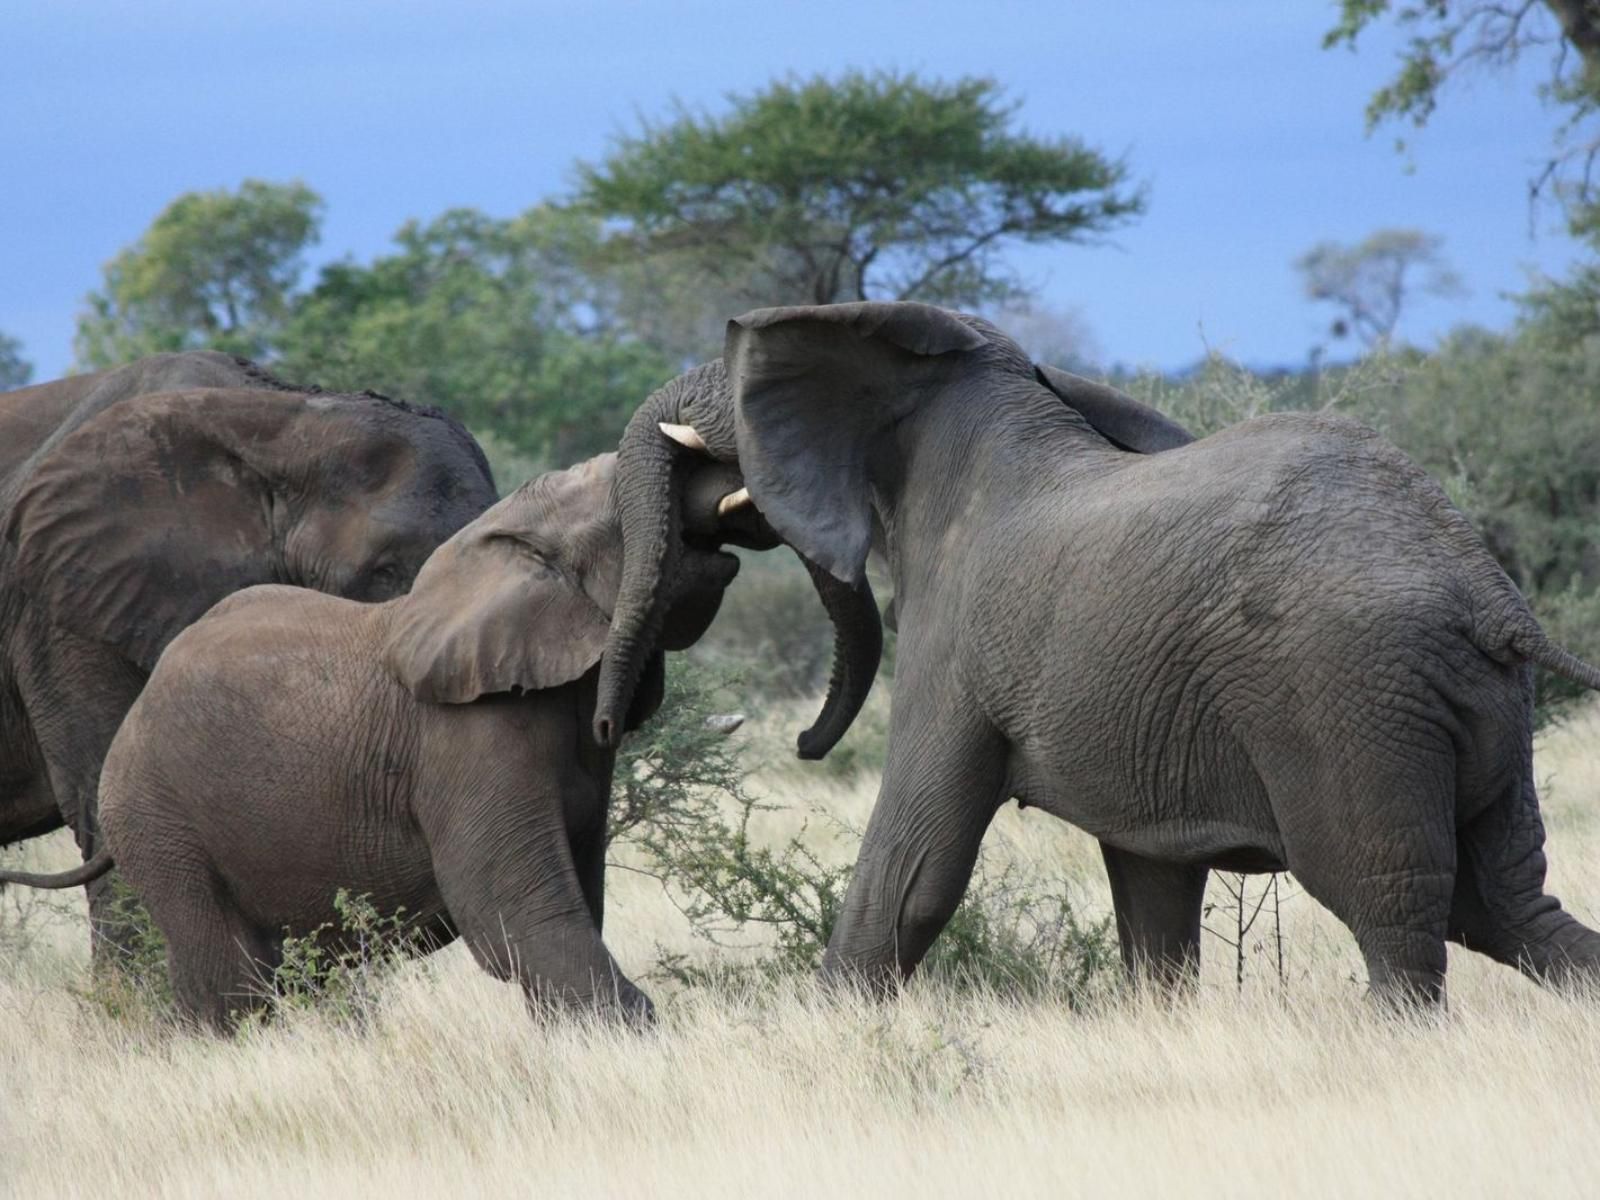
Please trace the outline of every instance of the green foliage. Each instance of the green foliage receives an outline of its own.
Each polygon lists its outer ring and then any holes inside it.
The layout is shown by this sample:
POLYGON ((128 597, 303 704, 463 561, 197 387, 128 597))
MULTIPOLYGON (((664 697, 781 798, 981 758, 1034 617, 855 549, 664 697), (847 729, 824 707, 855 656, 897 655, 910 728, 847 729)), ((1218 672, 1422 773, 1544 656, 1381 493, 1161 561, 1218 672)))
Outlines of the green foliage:
MULTIPOLYGON (((700 667, 669 672, 666 702, 655 720, 625 742, 613 795, 613 833, 643 851, 648 864, 640 869, 660 879, 700 938, 721 949, 748 945, 755 930, 766 931, 765 948, 755 959, 717 954, 706 964, 678 954, 664 954, 657 970, 680 983, 700 985, 753 975, 767 978, 812 972, 818 967, 847 891, 851 867, 826 860, 813 823, 823 824, 849 844, 859 843, 861 831, 819 811, 786 838, 762 839, 755 825, 771 808, 750 792, 737 744, 707 729, 704 717, 719 706, 728 686, 700 667)), ((1085 923, 1077 916, 1063 884, 1026 879, 1017 868, 977 873, 962 904, 925 962, 929 975, 955 983, 1012 995, 1045 995, 1077 1004, 1102 991, 1113 976, 1117 950, 1107 922, 1085 923)))
POLYGON ((168 971, 166 940, 135 892, 119 877, 111 878, 108 901, 102 911, 96 941, 99 949, 84 997, 111 1018, 136 1023, 170 1019, 176 1010, 168 971))
POLYGON ((995 873, 981 866, 969 884, 965 897, 918 970, 927 976, 1005 996, 1047 999, 1079 1009, 1112 992, 1121 982, 1120 952, 1109 915, 1089 922, 1077 913, 1065 881, 1031 879, 1012 863, 995 873))
POLYGON ((0 391, 12 390, 26 386, 32 378, 33 366, 22 357, 22 343, 15 338, 0 332, 0 391))
POLYGON ((354 896, 341 887, 333 897, 337 921, 325 923, 306 935, 284 937, 280 961, 272 973, 269 992, 271 1013, 312 1010, 341 1023, 361 1024, 371 1016, 379 987, 398 965, 426 948, 420 931, 414 928, 402 909, 387 915, 379 913, 368 896, 354 896))
POLYGON ((1039 138, 1013 130, 1016 110, 993 80, 926 81, 909 74, 847 72, 837 78, 784 79, 754 94, 730 96, 728 111, 718 116, 697 114, 680 105, 667 123, 645 122, 639 133, 619 138, 604 162, 580 167, 579 203, 621 226, 610 242, 615 261, 666 261, 751 303, 817 303, 888 297, 974 307, 1011 298, 1022 290, 1002 269, 997 253, 1006 242, 1076 241, 1106 231, 1142 211, 1142 194, 1124 189, 1127 169, 1069 137, 1039 138))
POLYGON ((1595 153, 1594 130, 1588 126, 1600 106, 1600 8, 1580 0, 1530 0, 1515 4, 1475 0, 1340 0, 1338 23, 1324 35, 1323 47, 1355 46, 1361 32, 1387 19, 1408 36, 1396 74, 1370 97, 1365 111, 1369 130, 1388 120, 1402 120, 1421 128, 1433 114, 1443 89, 1454 79, 1480 69, 1508 69, 1530 52, 1544 56, 1548 66, 1538 92, 1545 101, 1567 108, 1548 159, 1530 185, 1535 195, 1548 188, 1565 207, 1575 231, 1591 235, 1600 232, 1600 216, 1592 175, 1595 153))
POLYGON ((213 348, 258 358, 270 352, 291 308, 292 294, 303 268, 302 252, 318 239, 322 200, 303 183, 276 184, 247 179, 237 191, 187 192, 162 211, 138 242, 120 252, 105 268, 103 288, 87 296, 88 311, 79 316, 74 348, 79 366, 97 370, 148 354, 198 348, 213 348))
POLYGON ((598 241, 598 222, 581 214, 540 205, 513 219, 501 220, 471 209, 454 209, 425 224, 410 221, 396 236, 397 250, 366 265, 344 262, 325 267, 316 286, 299 303, 281 339, 283 372, 339 390, 371 388, 442 407, 523 455, 548 463, 566 463, 614 446, 639 401, 673 373, 673 364, 617 326, 607 285, 586 268, 598 241))
POLYGON ((712 817, 722 799, 743 800, 746 772, 740 761, 736 743, 706 721, 708 717, 727 712, 740 689, 738 679, 723 677, 680 656, 669 656, 663 703, 652 719, 625 739, 616 759, 607 828, 607 845, 617 840, 668 839, 686 836, 686 828, 712 817))

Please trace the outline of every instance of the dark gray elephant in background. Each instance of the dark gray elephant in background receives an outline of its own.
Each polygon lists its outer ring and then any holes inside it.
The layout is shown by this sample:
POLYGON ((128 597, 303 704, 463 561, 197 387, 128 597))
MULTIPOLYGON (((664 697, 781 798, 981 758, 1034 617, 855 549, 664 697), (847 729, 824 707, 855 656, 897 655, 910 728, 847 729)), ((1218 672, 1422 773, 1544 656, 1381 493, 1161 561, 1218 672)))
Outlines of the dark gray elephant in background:
MULTIPOLYGON (((408 596, 367 606, 297 588, 256 586, 224 600, 172 642, 120 730, 105 761, 100 796, 106 847, 87 867, 61 877, 0 875, 17 882, 63 887, 115 861, 166 936, 175 995, 184 1013, 224 1029, 262 997, 262 977, 279 961, 285 932, 303 936, 338 920, 334 896, 343 887, 388 915, 402 907, 433 946, 461 936, 485 970, 520 983, 534 1006, 575 1005, 647 1020, 651 1002, 624 976, 601 940, 607 809, 614 755, 591 739, 596 673, 621 575, 622 544, 611 497, 614 454, 531 481, 460 531, 427 561, 408 596)), ((736 472, 708 463, 678 497, 686 534, 666 591, 661 637, 625 725, 646 721, 662 699, 663 649, 686 649, 708 627, 739 564, 722 542, 771 547, 776 542, 741 498, 736 472)))
POLYGON ((728 392, 699 398, 690 421, 712 456, 738 464, 753 499, 781 538, 847 588, 861 580, 875 519, 882 526, 899 615, 896 689, 883 784, 823 971, 883 987, 910 974, 959 902, 993 812, 1010 797, 1076 823, 1106 844, 1120 923, 1137 956, 1177 964, 1194 957, 1205 869, 1288 870, 1354 933, 1376 992, 1404 1001, 1440 999, 1449 939, 1553 983, 1600 973, 1600 939, 1544 892, 1543 831, 1532 773, 1532 663, 1600 688, 1600 672, 1548 641, 1510 580, 1434 481, 1370 430, 1342 418, 1278 413, 1157 455, 1127 454, 1073 408, 1012 340, 984 321, 921 305, 871 303, 755 311, 730 323, 725 358, 728 392))
MULTIPOLYGON (((291 388, 253 364, 211 351, 156 356, 104 373, 73 377, 0 395, 0 799, 0 846, 70 825, 87 857, 96 846, 95 793, 105 751, 167 642, 220 598, 254 583, 294 583, 358 600, 383 601, 404 592, 431 551, 496 500, 494 482, 482 451, 462 426, 445 414, 369 394, 346 395, 291 388)), ((98 916, 103 889, 90 892, 98 916)))

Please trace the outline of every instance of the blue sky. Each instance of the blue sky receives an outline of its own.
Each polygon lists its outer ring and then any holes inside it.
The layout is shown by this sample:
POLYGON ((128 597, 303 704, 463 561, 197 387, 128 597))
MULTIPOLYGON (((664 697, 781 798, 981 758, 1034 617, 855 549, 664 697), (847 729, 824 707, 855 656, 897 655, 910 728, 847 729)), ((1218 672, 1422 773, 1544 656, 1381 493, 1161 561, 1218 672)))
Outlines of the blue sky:
POLYGON ((1319 49, 1336 6, 1304 0, 1183 0, 1017 4, 895 3, 677 3, 354 0, 218 5, 215 0, 12 0, 0 40, 0 330, 21 338, 42 379, 66 371, 75 316, 105 261, 139 235, 164 204, 185 190, 236 186, 242 178, 303 179, 327 199, 324 235, 311 262, 379 253, 402 222, 464 204, 505 216, 570 187, 573 160, 601 156, 611 135, 665 112, 673 98, 715 109, 728 91, 754 91, 775 75, 884 67, 940 76, 992 75, 1022 102, 1021 123, 1036 133, 1071 133, 1127 161, 1150 190, 1149 213, 1103 246, 1032 249, 1013 258, 1050 307, 1079 314, 1106 361, 1168 369, 1192 362, 1209 346, 1255 365, 1302 363, 1328 318, 1302 298, 1289 262, 1319 239, 1355 240, 1382 226, 1412 226, 1438 234, 1471 293, 1461 301, 1417 303, 1399 332, 1424 346, 1457 322, 1504 326, 1533 269, 1559 275, 1577 254, 1548 210, 1531 222, 1525 189, 1559 117, 1535 100, 1536 65, 1453 92, 1407 156, 1394 152, 1395 128, 1364 136, 1363 103, 1391 71, 1398 42, 1388 30, 1367 36, 1357 54, 1319 49))

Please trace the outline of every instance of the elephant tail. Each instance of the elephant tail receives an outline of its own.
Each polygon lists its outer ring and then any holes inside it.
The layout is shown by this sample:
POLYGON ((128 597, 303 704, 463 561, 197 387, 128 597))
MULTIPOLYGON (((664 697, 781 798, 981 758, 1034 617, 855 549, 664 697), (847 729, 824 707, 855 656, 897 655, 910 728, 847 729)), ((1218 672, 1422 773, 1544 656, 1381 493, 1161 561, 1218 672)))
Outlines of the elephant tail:
POLYGON ((1551 640, 1538 625, 1530 622, 1529 626, 1512 636, 1512 647, 1527 660, 1588 689, 1600 691, 1600 668, 1586 662, 1551 640))
POLYGON ((110 850, 102 850, 79 867, 56 874, 41 874, 18 871, 0 871, 0 884, 13 883, 31 887, 50 889, 63 889, 85 885, 110 871, 114 865, 110 850))

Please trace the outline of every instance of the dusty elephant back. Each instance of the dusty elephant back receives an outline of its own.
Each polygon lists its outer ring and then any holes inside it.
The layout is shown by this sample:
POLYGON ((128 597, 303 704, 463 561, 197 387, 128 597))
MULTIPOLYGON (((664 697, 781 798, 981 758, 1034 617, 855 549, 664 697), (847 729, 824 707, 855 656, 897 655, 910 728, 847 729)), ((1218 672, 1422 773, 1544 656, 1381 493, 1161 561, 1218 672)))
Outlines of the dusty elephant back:
MULTIPOLYGON (((101 822, 116 860, 148 862, 186 847, 190 869, 212 871, 254 919, 267 927, 314 926, 328 918, 329 879, 341 880, 358 893, 427 873, 426 847, 397 842, 395 814, 409 805, 415 737, 411 707, 399 686, 375 662, 385 606, 364 605, 301 588, 265 584, 225 598, 170 644, 111 745, 100 777, 101 822), (362 864, 397 861, 413 864, 366 881, 362 864), (264 864, 252 848, 266 843, 289 848, 264 864)), ((416 912, 416 897, 408 893, 377 897, 416 912)))

